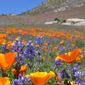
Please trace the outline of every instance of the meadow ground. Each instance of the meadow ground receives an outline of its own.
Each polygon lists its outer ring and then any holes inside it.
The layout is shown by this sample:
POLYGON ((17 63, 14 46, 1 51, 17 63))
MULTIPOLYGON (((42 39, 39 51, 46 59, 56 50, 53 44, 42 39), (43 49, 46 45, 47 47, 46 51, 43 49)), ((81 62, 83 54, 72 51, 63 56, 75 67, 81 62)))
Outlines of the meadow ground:
POLYGON ((79 30, 75 30, 78 28, 72 29, 71 28, 73 27, 68 27, 72 30, 66 30, 69 28, 67 27, 58 26, 58 30, 57 28, 47 27, 43 27, 40 25, 41 27, 38 26, 35 28, 31 26, 24 26, 26 27, 18 26, 16 27, 12 25, 13 26, 1 26, 0 29, 0 60, 1 58, 0 65, 0 69, 1 67, 0 74, 0 82, 3 83, 3 82, 7 85, 49 85, 85 85, 85 68, 84 70, 85 62, 85 35, 79 30))
POLYGON ((0 84, 3 85, 46 85, 85 85, 85 39, 85 26, 67 26, 63 25, 63 26, 57 24, 47 25, 43 24, 44 22, 45 21, 54 20, 56 17, 65 19, 63 18, 75 17, 84 18, 85 13, 84 8, 85 10, 85 6, 83 6, 83 7, 71 9, 66 11, 57 13, 49 12, 46 13, 41 15, 31 16, 32 17, 26 16, 20 16, 22 15, 16 16, 0 16, 0 84))

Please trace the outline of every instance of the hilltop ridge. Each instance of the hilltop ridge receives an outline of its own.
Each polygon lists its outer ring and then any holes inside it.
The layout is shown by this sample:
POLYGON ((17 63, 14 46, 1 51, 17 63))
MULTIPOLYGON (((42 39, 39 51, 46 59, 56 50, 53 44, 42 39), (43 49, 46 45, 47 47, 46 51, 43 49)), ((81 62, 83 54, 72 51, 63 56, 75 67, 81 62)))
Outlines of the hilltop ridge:
POLYGON ((23 15, 36 15, 48 12, 54 10, 59 11, 57 10, 62 11, 73 8, 73 7, 80 6, 85 4, 85 0, 43 0, 43 2, 38 6, 29 11, 27 11, 23 13, 20 14, 23 15))

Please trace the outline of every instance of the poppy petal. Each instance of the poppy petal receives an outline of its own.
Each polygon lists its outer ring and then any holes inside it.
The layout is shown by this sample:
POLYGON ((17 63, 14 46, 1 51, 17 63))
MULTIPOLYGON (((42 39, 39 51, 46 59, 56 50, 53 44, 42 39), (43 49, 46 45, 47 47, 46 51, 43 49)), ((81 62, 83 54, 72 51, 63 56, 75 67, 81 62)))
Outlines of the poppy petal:
POLYGON ((6 53, 5 56, 6 62, 8 65, 7 69, 11 67, 12 65, 16 60, 16 52, 11 53, 10 51, 10 53, 6 53))
POLYGON ((76 57, 81 51, 81 49, 76 49, 71 52, 71 56, 76 57))
POLYGON ((7 70, 6 69, 4 69, 8 67, 8 63, 7 65, 4 54, 0 54, 0 66, 3 70, 7 70))

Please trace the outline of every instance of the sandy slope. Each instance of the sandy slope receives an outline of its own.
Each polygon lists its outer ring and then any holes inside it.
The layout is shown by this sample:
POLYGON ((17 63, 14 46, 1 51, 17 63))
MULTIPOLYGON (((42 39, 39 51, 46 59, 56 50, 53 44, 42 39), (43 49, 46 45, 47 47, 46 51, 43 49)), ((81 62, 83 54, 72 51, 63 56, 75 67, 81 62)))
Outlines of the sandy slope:
POLYGON ((61 12, 59 12, 57 13, 52 11, 44 13, 44 14, 39 15, 35 16, 30 16, 32 17, 28 16, 19 16, 21 15, 17 16, 0 16, 0 25, 4 25, 17 24, 24 24, 22 23, 31 24, 41 24, 42 22, 52 20, 57 17, 58 18, 85 18, 85 6, 80 7, 72 8, 72 9, 61 12))

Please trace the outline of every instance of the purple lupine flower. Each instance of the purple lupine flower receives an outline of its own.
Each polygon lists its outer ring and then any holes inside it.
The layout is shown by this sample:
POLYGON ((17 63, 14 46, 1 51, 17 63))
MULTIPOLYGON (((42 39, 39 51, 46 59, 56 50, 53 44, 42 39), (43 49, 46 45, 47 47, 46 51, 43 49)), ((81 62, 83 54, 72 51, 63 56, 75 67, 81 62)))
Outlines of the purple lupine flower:
POLYGON ((62 66, 62 60, 56 60, 53 62, 52 69, 54 69, 58 66, 62 66))
POLYGON ((78 65, 75 65, 72 70, 73 73, 77 72, 80 68, 80 67, 79 63, 78 65))
POLYGON ((85 85, 85 81, 83 80, 78 79, 73 82, 76 84, 78 84, 85 85))
POLYGON ((61 65, 62 64, 62 60, 55 60, 53 64, 56 65, 61 65))
POLYGON ((74 76, 76 77, 85 76, 85 72, 75 72, 74 76))
POLYGON ((41 36, 37 36, 36 39, 35 44, 41 44, 39 45, 43 44, 43 41, 41 36))
POLYGON ((5 42, 2 46, 2 53, 5 53, 7 49, 7 46, 5 42))
POLYGON ((20 40, 16 40, 13 45, 12 47, 12 51, 15 52, 21 53, 22 54, 23 53, 24 45, 22 41, 20 40))
POLYGON ((18 46, 18 41, 16 40, 13 44, 13 46, 18 46))
POLYGON ((25 59, 26 61, 26 57, 24 55, 20 54, 18 56, 17 54, 16 60, 17 58, 17 62, 20 62, 18 64, 22 65, 26 64, 25 59))
POLYGON ((20 82, 20 80, 16 79, 15 79, 12 84, 13 85, 21 85, 20 82))
POLYGON ((60 53, 64 53, 65 52, 65 48, 62 47, 64 46, 58 46, 59 52, 60 53))
POLYGON ((21 53, 22 54, 24 50, 24 45, 22 41, 18 41, 18 53, 21 53))
POLYGON ((27 48, 29 46, 30 44, 30 46, 34 44, 31 42, 33 41, 29 40, 26 45, 27 48))
POLYGON ((24 47, 24 45, 22 41, 18 41, 18 46, 23 47, 24 47))
POLYGON ((30 43, 32 43, 33 42, 28 42, 26 45, 26 47, 24 51, 24 56, 25 56, 29 59, 34 59, 34 57, 36 53, 36 49, 34 45, 30 43))
POLYGON ((17 52, 18 50, 18 41, 17 40, 13 43, 12 50, 13 52, 17 52))
POLYGON ((38 56, 38 59, 41 60, 42 58, 42 56, 38 56))
POLYGON ((70 78, 69 74, 67 73, 65 69, 60 72, 62 78, 70 78))
POLYGON ((32 80, 29 78, 25 77, 20 74, 18 77, 18 79, 15 79, 12 84, 13 85, 24 85, 30 82, 32 80))

